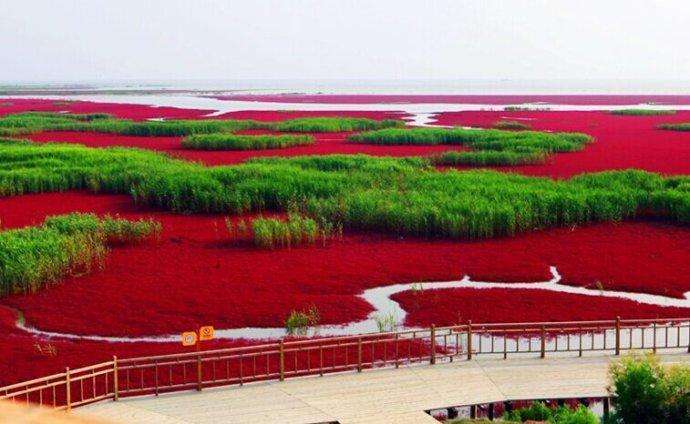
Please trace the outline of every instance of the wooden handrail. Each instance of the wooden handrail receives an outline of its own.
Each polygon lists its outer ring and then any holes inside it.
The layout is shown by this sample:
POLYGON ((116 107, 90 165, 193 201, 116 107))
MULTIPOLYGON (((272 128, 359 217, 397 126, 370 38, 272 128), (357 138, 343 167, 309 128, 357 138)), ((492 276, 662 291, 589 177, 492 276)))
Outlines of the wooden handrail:
POLYGON ((64 372, 13 384, 0 388, 0 399, 31 400, 32 395, 43 403, 44 391, 52 391, 52 406, 69 410, 73 407, 107 398, 117 400, 124 395, 155 393, 205 387, 223 384, 241 384, 262 380, 283 380, 289 376, 314 375, 349 370, 362 371, 364 367, 382 366, 398 367, 408 362, 426 362, 432 365, 443 359, 451 360, 465 354, 468 361, 478 354, 499 354, 505 359, 508 355, 528 353, 545 357, 547 353, 556 352, 610 351, 617 356, 622 350, 684 348, 690 353, 690 318, 642 319, 618 319, 612 320, 510 323, 472 323, 412 330, 298 340, 283 340, 279 342, 249 346, 120 359, 114 356, 112 360, 74 369, 66 368, 64 372), (65 404, 56 404, 57 388, 64 389, 65 404), (239 376, 230 374, 230 363, 239 365, 239 376), (218 379, 217 364, 225 365, 226 373, 218 379), (645 345, 645 338, 649 333, 644 330, 652 331, 652 346, 645 345), (558 338, 568 335, 567 347, 558 344, 558 338), (298 355, 307 361, 307 367, 298 368, 298 355), (91 379, 91 387, 86 395, 82 382, 91 379), (162 383, 161 370, 166 370, 169 374, 167 381, 162 383), (666 333, 662 343, 657 340, 659 330, 666 333), (676 335, 670 345, 668 335, 671 328, 676 335), (579 337, 579 343, 570 343, 570 336, 579 337), (639 337, 640 347, 633 343, 632 336, 639 337), (629 342, 622 343, 622 334, 628 334, 629 342), (187 370, 190 364, 196 364, 196 372, 187 370), (173 380, 173 368, 182 376, 173 380), (539 348, 533 350, 532 343, 540 340, 539 348), (97 378, 104 379, 102 386, 97 386, 97 378), (595 347, 595 334, 601 338, 595 347), (680 338, 688 336, 687 345, 680 338), (494 340, 504 340, 496 347, 494 340), (287 358, 293 365, 286 367, 287 358), (466 349, 459 342, 464 339, 466 349), (310 365, 317 361, 319 367, 310 365), (490 342, 490 349, 484 345, 490 342))

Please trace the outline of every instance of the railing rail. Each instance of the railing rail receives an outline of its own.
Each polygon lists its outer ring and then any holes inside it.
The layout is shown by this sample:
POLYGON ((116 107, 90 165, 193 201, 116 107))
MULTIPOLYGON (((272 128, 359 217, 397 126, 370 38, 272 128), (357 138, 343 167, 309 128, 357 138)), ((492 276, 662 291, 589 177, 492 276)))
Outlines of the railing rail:
POLYGON ((432 364, 472 358, 479 355, 503 358, 518 355, 546 356, 575 354, 579 356, 589 352, 609 352, 617 356, 623 351, 638 350, 690 352, 690 318, 659 319, 505 323, 469 323, 460 325, 403 331, 324 338, 285 340, 279 342, 251 346, 119 359, 115 357, 110 361, 70 370, 0 388, 0 399, 34 403, 69 410, 74 407, 105 399, 118 400, 122 396, 145 395, 226 385, 241 385, 252 382, 347 371, 361 371, 367 368, 392 367, 421 362, 432 364))

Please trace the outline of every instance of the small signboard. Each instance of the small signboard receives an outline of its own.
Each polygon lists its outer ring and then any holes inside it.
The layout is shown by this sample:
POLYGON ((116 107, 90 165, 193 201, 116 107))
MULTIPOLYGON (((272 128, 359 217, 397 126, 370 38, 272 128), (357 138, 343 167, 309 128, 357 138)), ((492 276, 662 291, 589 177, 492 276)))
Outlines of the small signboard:
POLYGON ((214 338, 214 327, 212 326, 202 326, 199 330, 199 340, 201 341, 210 340, 214 338))
POLYGON ((196 332, 183 332, 181 336, 181 341, 183 346, 192 346, 196 344, 197 342, 197 336, 196 332))

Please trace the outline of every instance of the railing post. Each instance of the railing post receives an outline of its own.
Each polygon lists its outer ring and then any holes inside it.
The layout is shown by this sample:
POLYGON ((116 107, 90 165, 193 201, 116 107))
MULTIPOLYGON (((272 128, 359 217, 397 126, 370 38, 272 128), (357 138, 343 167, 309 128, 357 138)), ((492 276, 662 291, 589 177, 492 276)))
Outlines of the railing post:
POLYGON ((119 386, 118 367, 118 363, 117 356, 113 355, 113 397, 114 401, 118 401, 119 399, 119 386))
POLYGON ((431 334, 431 349, 430 364, 433 365, 436 363, 436 357, 435 353, 436 349, 436 335, 435 326, 436 325, 432 324, 430 332, 431 334))
POLYGON ((395 339, 395 368, 399 368, 399 332, 398 334, 396 331, 394 341, 395 339))
POLYGON ((285 371, 285 363, 284 358, 285 360, 284 349, 284 342, 282 339, 279 344, 279 381, 284 381, 285 371))
POLYGON ((360 337, 358 338, 357 347, 357 372, 361 372, 362 370, 362 338, 360 337))
MULTIPOLYGON (((618 356, 620 355, 620 345, 621 347, 620 338, 621 323, 619 315, 616 317, 615 326, 615 355, 618 356)), ((605 333, 603 337, 606 337, 605 333)))
POLYGON ((66 393, 66 409, 67 411, 71 411, 71 380, 70 371, 69 367, 66 367, 66 372, 65 370, 66 376, 65 375, 66 393))
POLYGON ((201 391, 202 389, 202 360, 200 352, 197 356, 197 391, 201 391))
POLYGON ((472 359, 472 324, 471 320, 468 321, 467 330, 467 359, 470 360, 472 359))
POLYGON ((657 352, 657 324, 655 321, 653 324, 653 353, 656 354, 657 352))
POLYGON ((609 417, 610 413, 610 397, 605 397, 602 399, 603 407, 603 416, 605 419, 609 417))
POLYGON ((544 325, 542 325, 541 330, 541 341, 540 352, 540 356, 543 360, 545 358, 546 348, 546 330, 544 325))

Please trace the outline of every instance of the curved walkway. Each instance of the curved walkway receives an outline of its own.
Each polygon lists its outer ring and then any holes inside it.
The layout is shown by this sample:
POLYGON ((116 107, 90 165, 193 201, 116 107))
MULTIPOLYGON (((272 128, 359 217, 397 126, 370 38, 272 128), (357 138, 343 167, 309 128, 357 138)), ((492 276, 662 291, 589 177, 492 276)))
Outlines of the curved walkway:
MULTIPOLYGON (((606 396, 608 365, 616 358, 601 356, 580 358, 523 359, 462 361, 451 363, 364 371, 360 374, 340 374, 292 379, 281 382, 260 383, 239 387, 211 389, 200 393, 189 392, 150 397, 126 399, 116 402, 108 401, 80 408, 75 412, 126 423, 268 423, 273 422, 303 424, 337 421, 341 423, 432 423, 437 422, 423 411, 455 406, 523 399, 601 397, 606 396)), ((690 354, 660 355, 662 362, 690 364, 690 354)))

